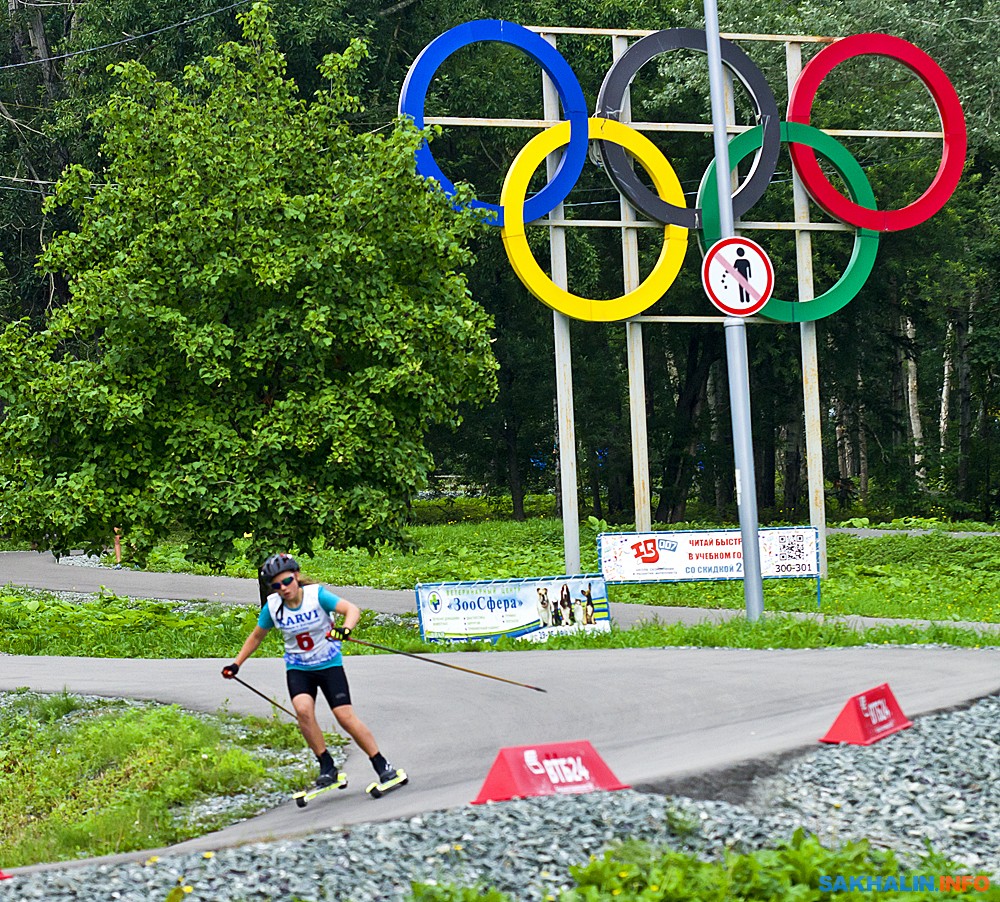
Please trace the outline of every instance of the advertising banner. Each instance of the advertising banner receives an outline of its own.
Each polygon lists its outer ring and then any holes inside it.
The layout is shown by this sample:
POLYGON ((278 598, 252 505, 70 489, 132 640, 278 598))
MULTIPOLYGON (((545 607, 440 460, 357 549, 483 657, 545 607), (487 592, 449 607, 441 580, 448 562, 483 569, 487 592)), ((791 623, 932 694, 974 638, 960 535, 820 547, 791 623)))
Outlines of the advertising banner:
MULTIPOLYGON (((743 579, 742 544, 740 529, 639 533, 603 533, 598 536, 598 550, 602 575, 608 584, 633 582, 644 583, 702 580, 743 579)), ((818 530, 814 527, 778 527, 758 530, 762 578, 819 577, 818 530)))
POLYGON ((605 581, 601 575, 580 575, 501 580, 423 584, 416 585, 416 598, 422 639, 430 641, 450 641, 455 642, 485 640, 495 642, 502 636, 544 641, 550 635, 587 630, 610 631, 610 619, 605 581))

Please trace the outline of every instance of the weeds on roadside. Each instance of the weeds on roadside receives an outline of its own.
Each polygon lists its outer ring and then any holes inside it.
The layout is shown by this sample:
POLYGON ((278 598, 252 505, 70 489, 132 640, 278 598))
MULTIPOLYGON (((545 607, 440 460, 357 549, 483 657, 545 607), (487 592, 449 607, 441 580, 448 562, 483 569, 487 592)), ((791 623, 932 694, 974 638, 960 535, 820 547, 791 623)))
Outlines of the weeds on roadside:
MULTIPOLYGON (((570 866, 569 873, 576 885, 565 889, 554 889, 545 898, 554 902, 597 902, 608 898, 624 902, 751 902, 803 902, 834 897, 828 890, 821 889, 821 878, 852 877, 894 879, 898 887, 908 872, 911 876, 965 873, 968 869, 930 851, 918 869, 903 869, 893 852, 874 849, 867 841, 848 843, 832 850, 825 847, 813 836, 800 829, 786 842, 745 854, 727 852, 720 860, 706 861, 690 854, 631 840, 616 845, 599 857, 593 855, 586 864, 570 866)), ((512 902, 515 898, 495 888, 483 889, 415 882, 411 887, 411 902, 512 902)), ((945 897, 936 890, 916 891, 907 888, 881 889, 851 892, 848 898, 860 900, 918 900, 924 902, 945 897)), ((947 892, 948 899, 984 902, 1000 901, 1000 888, 993 886, 985 891, 947 892)))
POLYGON ((204 833, 268 807, 267 801, 299 787, 313 769, 296 724, 225 714, 213 717, 191 714, 177 707, 75 696, 65 693, 48 696, 20 690, 0 695, 0 833, 4 838, 5 867, 99 855, 170 844, 204 833), (211 797, 245 795, 241 804, 226 804, 224 814, 192 815, 198 803, 211 797))
POLYGON ((190 605, 186 604, 135 600, 103 592, 91 601, 71 602, 49 593, 10 589, 0 590, 0 651, 10 654, 147 658, 231 657, 237 651, 256 621, 257 609, 208 603, 190 605))

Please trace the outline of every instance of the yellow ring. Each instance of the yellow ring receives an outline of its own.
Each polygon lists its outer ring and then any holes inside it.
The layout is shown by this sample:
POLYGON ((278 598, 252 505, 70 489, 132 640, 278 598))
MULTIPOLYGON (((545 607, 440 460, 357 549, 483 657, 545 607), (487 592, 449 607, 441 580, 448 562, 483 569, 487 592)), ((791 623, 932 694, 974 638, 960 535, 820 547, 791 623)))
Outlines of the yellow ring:
MULTIPOLYGON (((611 300, 594 300, 575 295, 556 285, 537 263, 528 244, 523 219, 524 202, 532 175, 548 154, 569 143, 571 126, 565 122, 538 134, 524 146, 511 165, 504 182, 500 201, 505 213, 501 234, 505 249, 515 273, 533 295, 548 306, 575 319, 596 322, 609 322, 628 318, 644 311, 663 296, 678 274, 687 250, 688 229, 668 224, 664 230, 664 244, 656 264, 645 280, 634 290, 611 300)), ((676 206, 685 207, 684 196, 678 179, 670 164, 651 141, 637 131, 615 120, 600 118, 588 118, 588 139, 610 141, 625 148, 648 173, 661 199, 676 206)))

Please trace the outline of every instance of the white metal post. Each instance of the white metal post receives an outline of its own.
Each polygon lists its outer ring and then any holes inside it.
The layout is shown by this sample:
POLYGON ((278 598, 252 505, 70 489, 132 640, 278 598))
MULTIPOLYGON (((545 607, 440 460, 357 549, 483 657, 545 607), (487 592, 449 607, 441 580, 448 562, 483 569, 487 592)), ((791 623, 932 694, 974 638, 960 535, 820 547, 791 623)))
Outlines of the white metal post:
MULTIPOLYGON (((626 321, 626 339, 628 354, 629 398, 631 427, 635 517, 635 527, 637 532, 648 532, 652 528, 651 505, 651 488, 649 471, 644 362, 642 327, 639 322, 626 321)), ((630 290, 626 283, 626 291, 630 290)))
MULTIPOLYGON (((822 447, 822 419, 820 401, 816 321, 799 323, 801 353, 810 525, 817 528, 820 571, 821 577, 827 577, 828 571, 824 478, 822 447)), ((798 297, 800 302, 810 300, 815 296, 811 236, 809 228, 798 228, 795 233, 796 245, 798 297)), ((793 167, 792 176, 795 224, 809 224, 809 200, 798 173, 793 167)), ((789 91, 798 79, 802 67, 801 44, 789 41, 786 45, 786 68, 789 91)))
MULTIPOLYGON (((569 575, 581 573, 581 562, 579 532, 579 512, 573 393, 572 359, 569 318, 557 311, 553 310, 560 479, 563 523, 565 572, 569 575)), ((554 283, 564 289, 568 288, 568 276, 564 226, 550 226, 551 277, 554 283)), ((559 120, 560 104, 557 90, 548 75, 543 70, 543 116, 549 120, 559 120)), ((551 181, 558 165, 557 155, 553 154, 546 159, 547 177, 551 181)), ((563 207, 562 203, 550 213, 552 218, 563 220, 563 207)), ((554 35, 542 35, 554 47, 556 42, 554 35)))
MULTIPOLYGON (((635 527, 638 532, 648 532, 652 528, 648 447, 643 343, 641 322, 626 320, 626 337, 635 517, 635 527)), ((620 216, 622 223, 622 249, 624 294, 636 289, 640 283, 637 230, 627 224, 635 221, 635 211, 624 195, 620 195, 620 216)), ((612 40, 613 59, 617 60, 628 48, 628 41, 625 35, 613 35, 612 40)), ((620 121, 631 123, 630 93, 625 91, 620 121)))

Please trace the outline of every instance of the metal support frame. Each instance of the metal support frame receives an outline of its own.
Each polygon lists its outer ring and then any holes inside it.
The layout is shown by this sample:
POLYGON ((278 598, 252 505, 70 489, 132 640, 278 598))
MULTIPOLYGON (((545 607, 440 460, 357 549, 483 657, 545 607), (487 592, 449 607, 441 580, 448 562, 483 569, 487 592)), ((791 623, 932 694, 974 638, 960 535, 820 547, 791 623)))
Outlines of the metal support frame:
MULTIPOLYGON (((554 311, 559 466, 563 508, 565 565, 568 575, 580 571, 577 472, 569 319, 554 311)), ((727 326, 727 351, 730 316, 639 316, 625 320, 628 361, 631 428, 637 531, 651 529, 650 496, 643 365, 642 323, 722 323, 727 326)), ((822 451, 822 426, 815 322, 800 323, 810 523, 818 529, 821 575, 828 573, 825 523, 825 502, 822 451)), ((619 220, 566 220, 561 205, 539 222, 550 227, 551 278, 557 285, 567 288, 565 227, 620 228, 622 233, 625 292, 630 290, 639 282, 637 229, 663 227, 635 216, 634 210, 623 200, 619 220)), ((813 298, 813 277, 811 235, 813 231, 853 231, 849 226, 831 222, 809 222, 809 202, 797 174, 793 174, 794 222, 739 222, 734 229, 795 230, 799 300, 813 298)), ((543 74, 544 119, 425 116, 426 125, 548 128, 560 122, 559 96, 547 75, 543 74)), ((722 33, 727 40, 781 43, 786 46, 786 69, 789 88, 800 73, 802 44, 828 44, 837 39, 823 36, 722 33)), ((651 34, 651 30, 560 27, 531 27, 554 46, 559 34, 610 37, 614 56, 617 60, 631 41, 651 34)), ((941 131, 853 129, 825 130, 834 137, 941 138, 941 131)), ((630 114, 621 119, 643 132, 706 133, 713 131, 714 124, 632 121, 630 114)), ((737 475, 737 488, 741 494, 750 488, 746 472, 737 475)), ((732 124, 732 116, 727 116, 726 133, 739 133, 751 127, 732 124)), ((546 164, 550 179, 558 160, 551 156, 546 164)), ((767 322, 758 317, 747 317, 738 324, 767 322)))

